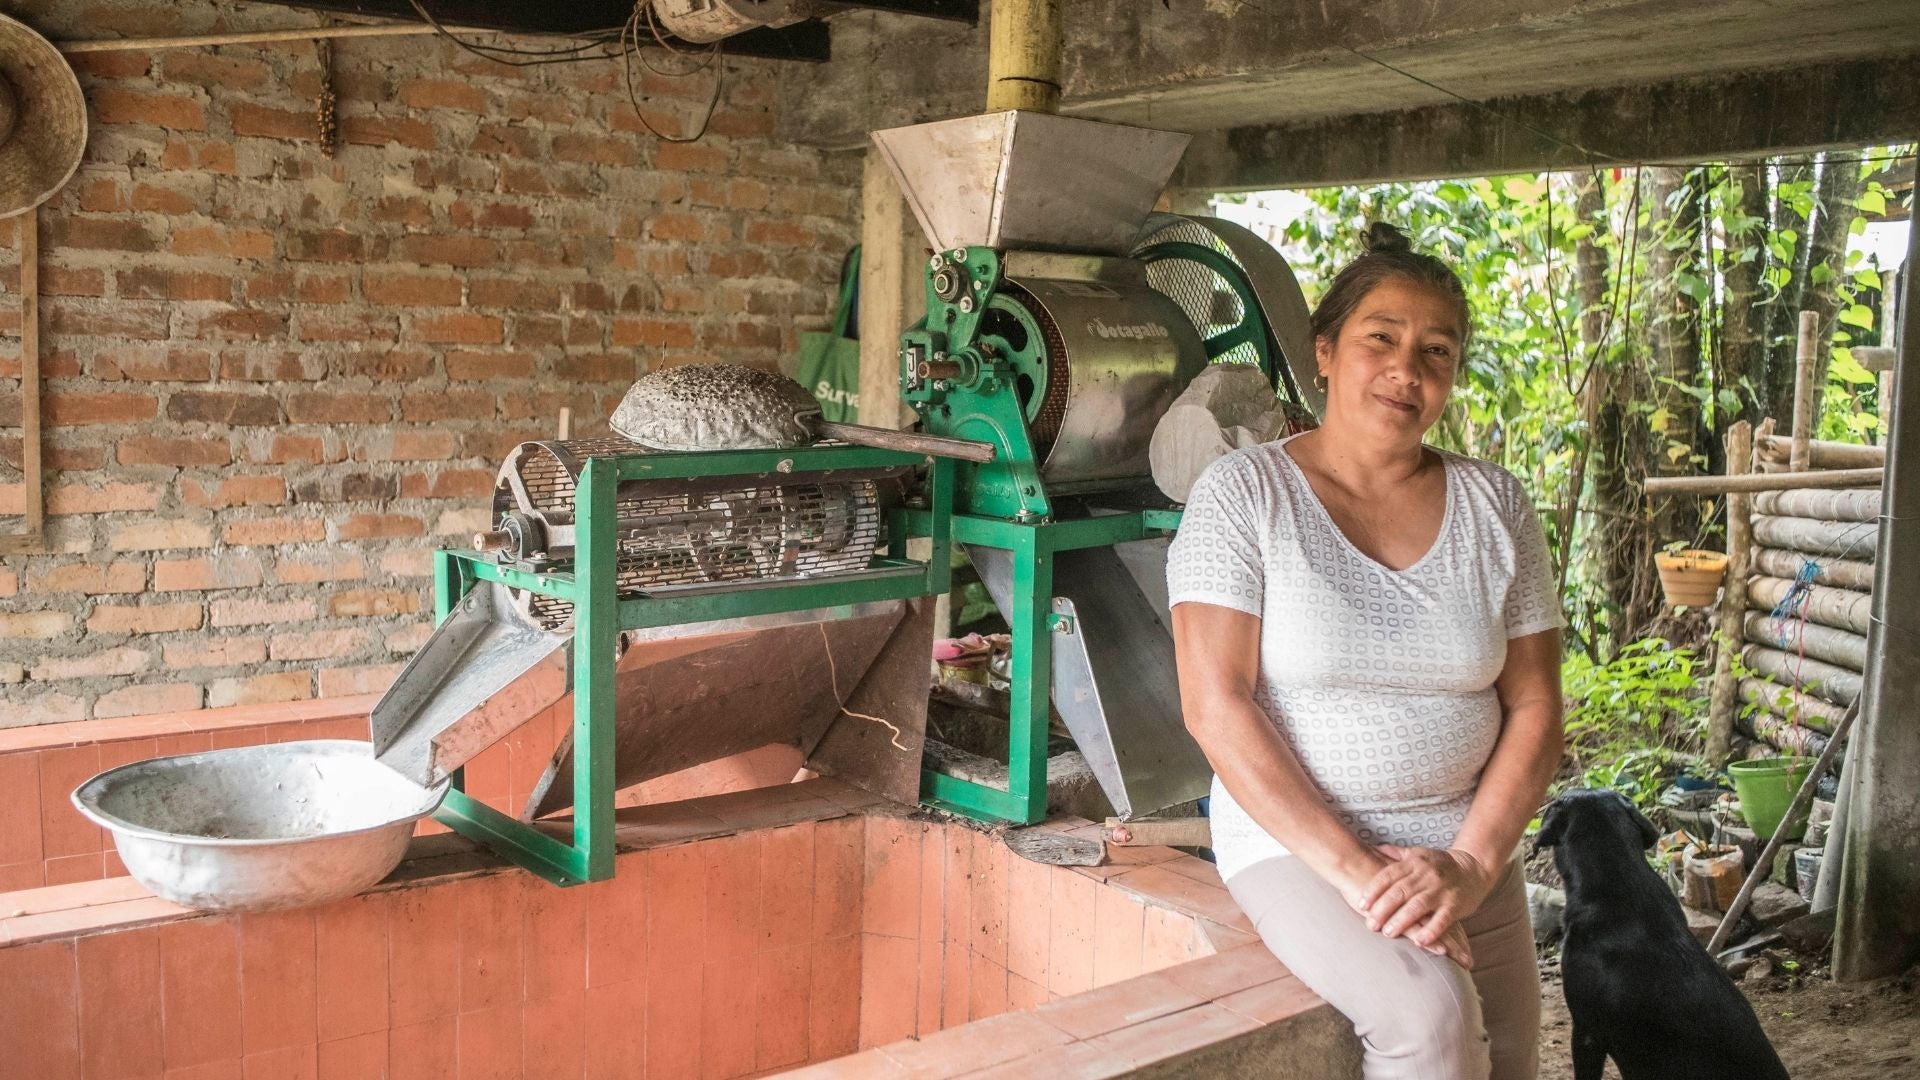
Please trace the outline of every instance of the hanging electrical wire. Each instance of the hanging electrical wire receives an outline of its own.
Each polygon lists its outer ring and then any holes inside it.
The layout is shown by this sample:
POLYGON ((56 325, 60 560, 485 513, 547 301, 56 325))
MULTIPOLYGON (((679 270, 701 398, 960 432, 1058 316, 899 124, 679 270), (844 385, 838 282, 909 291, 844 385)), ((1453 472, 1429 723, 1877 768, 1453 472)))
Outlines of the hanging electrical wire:
POLYGON ((624 81, 629 102, 642 126, 658 140, 675 143, 692 143, 702 138, 710 125, 722 93, 724 69, 717 67, 720 57, 720 44, 717 40, 701 53, 693 53, 675 48, 660 31, 654 16, 650 0, 639 0, 622 30, 620 39, 624 81), (711 69, 714 73, 712 93, 696 130, 690 136, 674 136, 658 130, 647 117, 636 85, 634 66, 636 58, 645 71, 668 78, 690 78, 711 69), (670 72, 654 67, 644 56, 640 34, 642 21, 656 44, 675 56, 695 58, 698 62, 684 71, 670 72))

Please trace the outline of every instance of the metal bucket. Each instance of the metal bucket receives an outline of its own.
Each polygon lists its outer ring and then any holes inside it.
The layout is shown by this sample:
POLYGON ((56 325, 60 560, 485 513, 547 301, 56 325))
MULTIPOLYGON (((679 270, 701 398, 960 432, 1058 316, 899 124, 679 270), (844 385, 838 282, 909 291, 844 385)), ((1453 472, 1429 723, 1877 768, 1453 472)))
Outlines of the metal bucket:
POLYGON ((316 739, 150 759, 107 770, 77 787, 71 798, 81 813, 110 831, 129 873, 158 896, 187 907, 213 911, 264 911, 322 904, 359 893, 388 876, 404 855, 416 821, 435 811, 448 785, 422 788, 376 761, 367 742, 316 739))

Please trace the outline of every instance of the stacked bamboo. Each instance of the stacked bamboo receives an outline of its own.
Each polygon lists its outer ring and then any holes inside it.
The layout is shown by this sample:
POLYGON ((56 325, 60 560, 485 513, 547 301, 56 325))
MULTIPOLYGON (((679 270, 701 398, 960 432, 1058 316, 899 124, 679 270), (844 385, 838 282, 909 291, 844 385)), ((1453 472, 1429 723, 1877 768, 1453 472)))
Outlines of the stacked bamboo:
MULTIPOLYGON (((1797 487, 1752 495, 1743 613, 1739 624, 1744 672, 1736 685, 1742 712, 1733 727, 1753 742, 1733 749, 1747 756, 1820 753, 1843 710, 1860 696, 1864 677, 1881 494, 1878 486, 1853 488, 1797 487)), ((1878 470, 1884 463, 1884 448, 1768 436, 1764 426, 1754 445, 1754 464, 1765 473, 1793 468, 1812 479, 1824 471, 1878 470)))

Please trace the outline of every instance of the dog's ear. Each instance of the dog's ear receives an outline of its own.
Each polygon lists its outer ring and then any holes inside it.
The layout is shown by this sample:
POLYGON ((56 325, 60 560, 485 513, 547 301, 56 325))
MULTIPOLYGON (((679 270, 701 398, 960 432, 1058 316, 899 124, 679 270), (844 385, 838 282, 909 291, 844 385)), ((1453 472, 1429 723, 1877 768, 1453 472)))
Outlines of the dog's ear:
POLYGON ((1561 801, 1557 800, 1548 805, 1541 819, 1541 826, 1536 836, 1531 852, 1535 852, 1544 847, 1555 847, 1561 840, 1566 829, 1565 809, 1561 801))
POLYGON ((1643 849, 1650 849, 1658 842, 1660 834, 1656 826, 1623 794, 1614 792, 1626 809, 1641 838, 1643 849))

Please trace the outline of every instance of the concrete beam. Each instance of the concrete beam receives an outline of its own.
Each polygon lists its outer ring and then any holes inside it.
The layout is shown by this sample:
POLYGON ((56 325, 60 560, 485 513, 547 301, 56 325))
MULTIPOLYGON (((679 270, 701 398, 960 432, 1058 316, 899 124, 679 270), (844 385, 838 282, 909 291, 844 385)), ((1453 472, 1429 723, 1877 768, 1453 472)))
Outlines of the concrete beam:
POLYGON ((1347 184, 1650 162, 1684 162, 1906 141, 1920 136, 1920 51, 1909 55, 1712 78, 1438 106, 1293 124, 1243 127, 1196 136, 1174 181, 1181 186, 1222 191, 1347 184))

